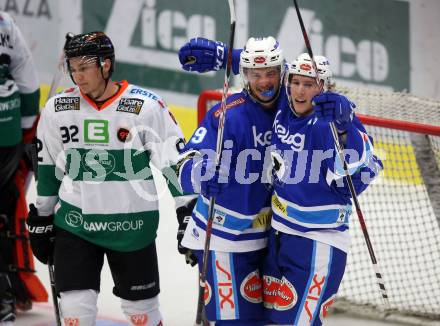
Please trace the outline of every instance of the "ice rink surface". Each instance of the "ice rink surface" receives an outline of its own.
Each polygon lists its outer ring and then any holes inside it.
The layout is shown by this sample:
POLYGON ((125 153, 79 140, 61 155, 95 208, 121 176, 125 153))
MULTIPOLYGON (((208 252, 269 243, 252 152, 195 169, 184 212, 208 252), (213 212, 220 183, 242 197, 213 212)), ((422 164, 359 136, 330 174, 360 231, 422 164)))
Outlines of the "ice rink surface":
MULTIPOLYGON (((177 222, 174 209, 174 202, 169 194, 165 193, 160 199, 160 212, 161 214, 157 242, 161 287, 160 302, 165 326, 190 326, 194 324, 196 312, 197 290, 197 270, 185 264, 183 256, 179 255, 176 248, 177 244, 176 236, 177 222)), ((112 294, 113 285, 110 272, 106 263, 101 275, 101 290, 98 301, 99 308, 97 326, 111 326, 128 325, 121 311, 119 299, 112 294)), ((48 304, 34 304, 34 308, 28 312, 19 314, 15 326, 54 326, 55 322, 51 294, 48 304)), ((397 326, 402 324, 380 322, 371 320, 357 318, 344 314, 330 315, 325 325, 330 326, 375 326, 384 325, 397 326)), ((43 265, 36 261, 36 268, 38 274, 50 294, 49 279, 47 266, 43 265)), ((35 187, 32 181, 28 193, 28 202, 35 202, 35 187)), ((163 180, 157 184, 161 190, 165 185, 163 180)))

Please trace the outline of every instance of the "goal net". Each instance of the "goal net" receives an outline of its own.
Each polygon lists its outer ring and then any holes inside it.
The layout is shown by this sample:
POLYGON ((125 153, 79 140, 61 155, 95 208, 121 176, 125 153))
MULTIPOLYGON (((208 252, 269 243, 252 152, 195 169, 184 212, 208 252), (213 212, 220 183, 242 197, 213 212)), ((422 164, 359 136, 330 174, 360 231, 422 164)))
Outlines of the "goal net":
MULTIPOLYGON (((377 318, 417 324, 440 319, 440 126, 440 102, 411 95, 407 93, 338 87, 338 91, 344 94, 357 104, 356 113, 374 139, 376 153, 384 162, 384 169, 381 174, 359 198, 360 203, 366 222, 368 230, 389 297, 390 308, 386 308, 382 301, 366 244, 355 211, 351 217, 350 230, 352 237, 352 243, 343 280, 335 301, 334 308, 377 318)), ((198 120, 201 121, 209 108, 221 100, 221 91, 205 91, 200 94, 198 102, 198 120)))

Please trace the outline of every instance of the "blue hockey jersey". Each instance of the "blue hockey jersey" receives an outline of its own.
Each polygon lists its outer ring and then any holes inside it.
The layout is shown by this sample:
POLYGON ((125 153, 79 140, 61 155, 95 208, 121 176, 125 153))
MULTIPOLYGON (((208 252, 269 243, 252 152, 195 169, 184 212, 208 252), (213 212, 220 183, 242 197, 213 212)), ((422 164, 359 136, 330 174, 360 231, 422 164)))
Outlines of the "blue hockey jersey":
MULTIPOLYGON (((285 233, 299 235, 323 242, 347 251, 349 244, 348 228, 349 220, 352 209, 350 193, 346 183, 343 165, 337 153, 329 124, 317 118, 314 114, 304 117, 297 117, 287 105, 278 111, 274 121, 272 142, 273 148, 271 153, 274 166, 274 190, 272 198, 272 207, 273 213, 272 226, 276 229, 285 233)), ((348 125, 344 154, 357 194, 361 193, 378 173, 382 167, 381 162, 373 154, 373 142, 358 118, 354 117, 353 123, 348 125)))
MULTIPOLYGON (((267 229, 270 223, 270 200, 272 192, 267 172, 271 167, 270 150, 272 125, 276 110, 266 109, 252 100, 246 92, 241 92, 228 97, 224 129, 222 160, 229 161, 229 175, 227 188, 216 197, 212 235, 210 247, 213 250, 233 252, 243 252, 261 249, 266 246, 267 229)), ((184 148, 183 155, 194 150, 204 153, 208 150, 213 154, 216 148, 217 134, 220 112, 220 103, 209 111, 200 125, 184 148)), ((202 249, 204 244, 209 202, 209 198, 199 195, 197 203, 185 233, 182 244, 186 247, 193 249, 202 249)), ((191 171, 196 158, 184 162, 180 169, 181 184, 191 182, 191 171)))

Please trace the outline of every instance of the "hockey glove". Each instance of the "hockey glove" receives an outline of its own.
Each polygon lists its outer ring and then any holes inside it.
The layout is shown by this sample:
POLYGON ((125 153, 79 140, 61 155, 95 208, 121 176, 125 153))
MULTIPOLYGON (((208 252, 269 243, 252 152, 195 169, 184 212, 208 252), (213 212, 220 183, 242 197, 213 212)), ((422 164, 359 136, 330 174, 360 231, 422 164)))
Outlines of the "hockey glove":
MULTIPOLYGON (((204 159, 201 164, 202 164, 200 179, 200 193, 207 198, 215 197, 224 191, 224 189, 228 187, 228 178, 229 172, 227 167, 221 165, 219 166, 216 165, 214 160, 208 159, 204 159)), ((198 172, 199 171, 195 171, 197 176, 198 172)))
POLYGON ((30 241, 34 256, 41 262, 44 264, 48 263, 49 258, 51 258, 53 254, 54 243, 54 238, 53 223, 54 217, 53 215, 47 216, 39 216, 37 208, 32 204, 29 207, 29 213, 26 222, 29 233, 30 241))
POLYGON ((217 71, 225 68, 228 48, 224 43, 218 41, 214 41, 203 38, 193 38, 179 49, 179 59, 183 69, 187 71, 195 71, 201 73, 209 71, 217 71))
POLYGON ((336 93, 330 92, 325 92, 318 95, 313 98, 314 111, 315 111, 317 117, 325 121, 330 122, 334 122, 336 127, 338 131, 342 132, 346 130, 348 125, 353 119, 355 104, 350 101, 344 96, 336 93))
POLYGON ((178 227, 177 237, 178 245, 178 252, 185 256, 186 263, 192 265, 190 266, 195 266, 197 263, 197 259, 192 250, 185 247, 181 244, 186 229, 189 221, 191 217, 191 214, 196 203, 198 199, 192 199, 187 205, 177 208, 176 212, 179 226, 178 227))

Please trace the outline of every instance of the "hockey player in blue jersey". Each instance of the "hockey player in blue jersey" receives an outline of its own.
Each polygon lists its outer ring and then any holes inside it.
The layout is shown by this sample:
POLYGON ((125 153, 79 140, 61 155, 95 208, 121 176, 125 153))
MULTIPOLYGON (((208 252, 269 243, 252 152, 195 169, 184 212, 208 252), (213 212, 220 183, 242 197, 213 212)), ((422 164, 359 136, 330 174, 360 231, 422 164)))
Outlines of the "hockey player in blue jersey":
MULTIPOLYGON (((302 54, 290 65, 285 87, 288 101, 283 102, 283 91, 278 101, 280 109, 275 118, 272 141, 275 147, 272 156, 275 173, 274 192, 272 199, 273 217, 264 272, 264 298, 267 315, 272 324, 285 325, 320 325, 327 314, 327 309, 332 303, 343 276, 349 243, 348 220, 351 210, 351 197, 345 180, 341 162, 337 158, 332 136, 328 122, 335 122, 339 135, 339 140, 346 149, 349 170, 358 195, 364 190, 382 167, 381 163, 372 153, 372 141, 353 112, 354 105, 343 96, 331 92, 320 93, 321 87, 330 92, 335 87, 327 58, 316 56, 321 85, 317 86, 311 61, 307 54, 302 54)), ((215 49, 223 43, 199 39, 191 39, 180 51, 180 59, 185 69, 201 72, 223 68, 221 64, 223 57, 217 58, 215 49)), ((237 70, 237 50, 234 50, 233 71, 237 70)))
POLYGON ((201 269, 209 202, 210 197, 215 196, 214 218, 207 275, 207 290, 205 294, 205 307, 208 320, 215 321, 215 325, 255 326, 263 324, 263 299, 261 269, 267 243, 267 233, 270 222, 270 200, 272 192, 265 168, 271 167, 269 146, 271 142, 271 129, 276 110, 276 103, 280 92, 285 66, 283 55, 278 43, 272 36, 263 38, 250 38, 240 56, 240 71, 244 86, 244 91, 228 96, 220 169, 216 172, 214 155, 216 147, 220 108, 217 104, 208 113, 185 147, 179 169, 179 178, 184 192, 195 192, 200 193, 193 211, 178 213, 179 224, 179 251, 185 254, 190 262, 198 262, 201 269), (192 215, 185 220, 185 215, 192 215))
POLYGON ((351 212, 351 197, 344 175, 343 165, 337 154, 329 123, 333 121, 338 131, 339 141, 344 148, 345 159, 357 193, 361 193, 382 168, 381 162, 373 154, 372 140, 353 111, 354 105, 346 97, 330 91, 334 86, 328 60, 322 56, 315 56, 318 72, 319 86, 315 78, 316 74, 308 54, 302 54, 289 65, 285 78, 285 86, 289 104, 277 112, 274 123, 272 142, 273 146, 272 154, 275 178, 272 200, 273 218, 264 270, 264 295, 268 318, 272 323, 280 325, 321 325, 336 294, 344 273, 349 243, 348 225, 351 212), (326 92, 321 93, 322 87, 326 92))

